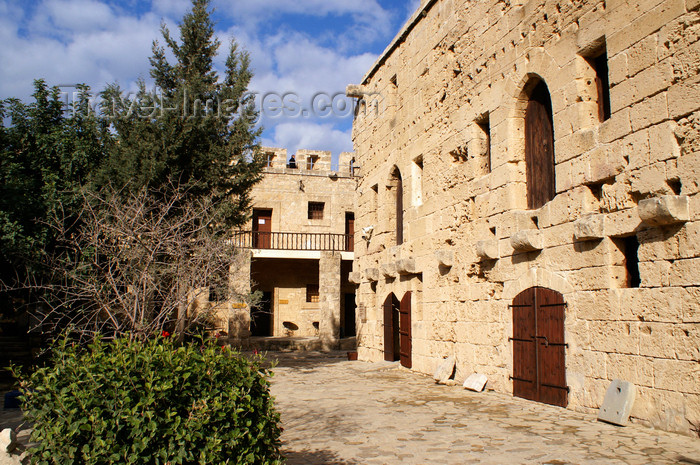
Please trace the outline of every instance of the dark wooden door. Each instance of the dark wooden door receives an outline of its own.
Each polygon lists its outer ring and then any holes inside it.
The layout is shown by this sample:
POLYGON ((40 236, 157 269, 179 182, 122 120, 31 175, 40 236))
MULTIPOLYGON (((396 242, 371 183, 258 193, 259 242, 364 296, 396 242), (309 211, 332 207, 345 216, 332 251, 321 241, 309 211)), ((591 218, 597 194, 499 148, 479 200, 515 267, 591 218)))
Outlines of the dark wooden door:
POLYGON ((346 238, 345 251, 354 251, 354 220, 355 222, 354 213, 346 212, 345 225, 345 232, 346 238))
POLYGON ((555 291, 540 287, 533 287, 517 295, 513 302, 513 390, 515 396, 563 407, 567 406, 569 389, 566 384, 564 321, 566 305, 562 295, 555 291))
POLYGON ((386 297, 383 307, 384 311, 384 352, 385 360, 393 362, 400 359, 399 346, 399 311, 400 303, 393 293, 386 297))
POLYGON ((256 210, 253 211, 253 247, 262 249, 271 248, 272 215, 272 210, 256 210))
POLYGON ((411 315, 411 293, 410 291, 405 294, 400 303, 399 333, 400 335, 400 355, 401 365, 407 368, 411 368, 412 366, 411 315))
POLYGON ((555 179, 554 136, 551 101, 548 89, 544 82, 540 82, 533 91, 527 106, 525 120, 525 155, 527 179, 527 200, 529 209, 537 209, 553 198, 555 194, 555 179))

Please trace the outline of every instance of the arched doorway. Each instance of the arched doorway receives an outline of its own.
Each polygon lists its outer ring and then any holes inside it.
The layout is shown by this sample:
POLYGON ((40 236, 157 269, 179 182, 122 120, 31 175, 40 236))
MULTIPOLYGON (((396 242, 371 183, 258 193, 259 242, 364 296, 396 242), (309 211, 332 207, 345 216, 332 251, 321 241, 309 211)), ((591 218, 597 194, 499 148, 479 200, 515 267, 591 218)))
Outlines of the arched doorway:
POLYGON ((518 397, 563 407, 567 406, 569 389, 566 383, 565 351, 566 347, 564 325, 566 304, 560 292, 541 287, 532 287, 522 292, 515 297, 511 306, 513 314, 513 352, 513 394, 518 397))
POLYGON ((535 86, 530 95, 525 114, 525 154, 527 185, 527 203, 529 209, 536 209, 553 199, 556 193, 555 174, 554 139, 552 108, 550 93, 544 81, 539 81, 535 86))

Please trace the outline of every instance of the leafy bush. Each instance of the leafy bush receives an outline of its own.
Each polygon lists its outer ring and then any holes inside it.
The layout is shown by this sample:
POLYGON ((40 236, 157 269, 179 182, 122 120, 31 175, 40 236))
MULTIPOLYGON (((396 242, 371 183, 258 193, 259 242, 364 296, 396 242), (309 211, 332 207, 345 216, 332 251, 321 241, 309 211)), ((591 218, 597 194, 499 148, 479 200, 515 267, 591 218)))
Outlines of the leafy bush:
POLYGON ((109 343, 96 342, 82 349, 63 339, 54 350, 52 365, 38 370, 22 382, 25 414, 34 424, 33 439, 39 444, 32 452, 32 463, 37 464, 279 464, 282 460, 279 450, 281 429, 269 390, 270 371, 262 366, 262 357, 248 360, 237 352, 211 343, 178 345, 165 336, 145 341, 121 339, 109 343))

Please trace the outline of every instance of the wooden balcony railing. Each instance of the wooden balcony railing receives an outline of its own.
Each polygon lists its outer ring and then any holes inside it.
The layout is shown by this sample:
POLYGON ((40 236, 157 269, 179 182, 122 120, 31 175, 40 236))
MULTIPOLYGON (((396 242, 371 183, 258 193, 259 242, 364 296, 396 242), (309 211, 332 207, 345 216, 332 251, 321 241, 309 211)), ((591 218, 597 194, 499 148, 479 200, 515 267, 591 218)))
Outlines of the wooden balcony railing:
POLYGON ((276 232, 248 231, 236 231, 233 236, 233 242, 236 247, 243 248, 282 250, 325 251, 353 251, 354 243, 354 235, 346 234, 316 233, 276 232))

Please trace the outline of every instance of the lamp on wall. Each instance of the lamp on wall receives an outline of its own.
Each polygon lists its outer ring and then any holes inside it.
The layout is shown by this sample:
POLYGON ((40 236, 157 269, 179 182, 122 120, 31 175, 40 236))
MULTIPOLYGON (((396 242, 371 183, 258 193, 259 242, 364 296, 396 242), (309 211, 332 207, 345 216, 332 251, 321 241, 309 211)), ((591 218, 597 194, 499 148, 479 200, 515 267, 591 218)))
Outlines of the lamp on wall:
POLYGON ((301 192, 305 191, 305 186, 303 182, 303 180, 299 180, 299 188, 301 192))

